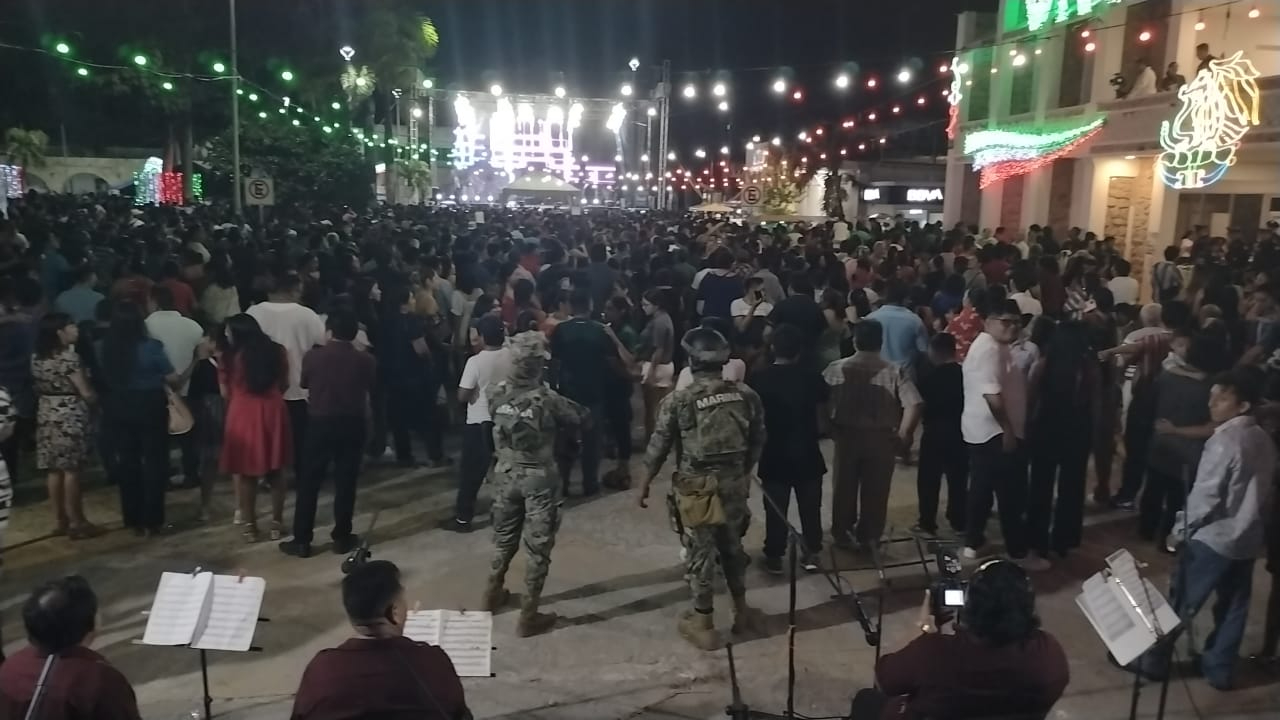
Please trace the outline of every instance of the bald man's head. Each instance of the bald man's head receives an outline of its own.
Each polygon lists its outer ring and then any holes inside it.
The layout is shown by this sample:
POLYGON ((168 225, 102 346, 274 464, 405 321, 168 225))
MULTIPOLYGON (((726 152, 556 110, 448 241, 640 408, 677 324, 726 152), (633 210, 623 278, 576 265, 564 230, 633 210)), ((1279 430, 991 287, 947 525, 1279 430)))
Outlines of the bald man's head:
POLYGON ((1150 303, 1143 306, 1140 312, 1140 321, 1144 327, 1155 327, 1160 324, 1163 310, 1162 305, 1158 303, 1150 303))

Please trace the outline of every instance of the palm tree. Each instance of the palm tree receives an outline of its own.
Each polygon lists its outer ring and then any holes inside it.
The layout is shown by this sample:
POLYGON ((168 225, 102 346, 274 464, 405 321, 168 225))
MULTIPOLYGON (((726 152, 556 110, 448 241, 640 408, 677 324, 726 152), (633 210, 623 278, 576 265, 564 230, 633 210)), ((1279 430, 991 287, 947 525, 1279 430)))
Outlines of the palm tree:
POLYGON ((38 130, 26 130, 19 128, 9 128, 5 134, 4 153, 7 157, 10 164, 20 167, 43 167, 45 163, 49 139, 45 132, 38 130))
POLYGON ((425 201, 430 190, 432 178, 430 168, 426 162, 421 160, 398 160, 395 165, 402 179, 418 193, 420 203, 425 201))
MULTIPOLYGON (((418 72, 436 53, 440 40, 439 33, 431 19, 420 14, 412 2, 405 0, 393 0, 368 8, 362 24, 360 45, 369 61, 368 72, 374 80, 373 97, 375 109, 380 109, 385 141, 392 140, 396 116, 394 106, 400 93, 417 81, 418 72)), ((395 163, 387 162, 393 173, 388 180, 388 188, 396 187, 395 163)), ((389 149, 387 160, 391 160, 395 150, 389 149)), ((350 81, 353 86, 356 80, 353 76, 350 81)))

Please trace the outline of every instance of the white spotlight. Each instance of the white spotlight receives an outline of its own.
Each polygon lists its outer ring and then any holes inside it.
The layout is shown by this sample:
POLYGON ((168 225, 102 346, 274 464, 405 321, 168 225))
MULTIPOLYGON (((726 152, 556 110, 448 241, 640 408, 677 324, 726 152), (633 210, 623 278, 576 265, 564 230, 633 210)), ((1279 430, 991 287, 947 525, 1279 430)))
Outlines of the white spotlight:
POLYGON ((773 82, 772 87, 773 92, 780 94, 785 93, 786 89, 786 82, 782 79, 778 79, 773 82))
POLYGON ((898 73, 897 78, 899 82, 904 84, 910 82, 912 76, 910 70, 904 69, 898 73))
POLYGON ((497 97, 502 95, 503 90, 500 85, 495 83, 496 84, 491 85, 490 90, 491 94, 497 97))
POLYGON ((621 86, 620 91, 622 95, 628 97, 632 96, 634 91, 632 85, 629 83, 625 83, 621 86))
POLYGON ((554 88, 554 93, 557 98, 564 98, 566 95, 566 89, 562 86, 558 86, 554 88))
POLYGON ((722 83, 716 83, 713 87, 712 91, 714 96, 719 97, 724 97, 727 92, 726 86, 722 83))
POLYGON ((691 84, 688 84, 684 86, 682 93, 685 98, 692 99, 696 97, 697 92, 695 86, 691 84))
POLYGON ((727 112, 729 109, 729 105, 727 101, 722 100, 718 104, 718 110, 722 112, 727 112))
POLYGON ((842 73, 836 77, 834 82, 837 88, 844 89, 848 87, 850 83, 850 79, 848 75, 842 73))

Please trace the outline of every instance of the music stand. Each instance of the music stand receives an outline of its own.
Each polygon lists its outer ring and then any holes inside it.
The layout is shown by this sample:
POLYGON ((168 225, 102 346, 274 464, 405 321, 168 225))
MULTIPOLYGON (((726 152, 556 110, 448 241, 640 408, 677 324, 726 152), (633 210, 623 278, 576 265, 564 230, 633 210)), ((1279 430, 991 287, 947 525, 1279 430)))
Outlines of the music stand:
POLYGON ((251 644, 257 624, 271 620, 260 616, 261 603, 265 590, 265 579, 257 577, 246 577, 243 571, 237 575, 214 575, 198 566, 190 573, 163 573, 151 609, 143 613, 148 619, 143 639, 133 641, 138 644, 161 646, 175 646, 198 650, 202 684, 202 704, 205 720, 212 718, 212 699, 209 684, 208 651, 261 652, 262 648, 251 644))
MULTIPOLYGON (((1086 580, 1076 602, 1104 644, 1114 662, 1134 675, 1129 714, 1130 720, 1136 720, 1144 672, 1140 659, 1152 651, 1162 651, 1162 644, 1171 641, 1181 621, 1173 609, 1142 575, 1138 564, 1127 550, 1120 550, 1107 557, 1107 568, 1086 580), (1128 665, 1137 662, 1139 667, 1131 669, 1128 665)), ((1163 718, 1171 668, 1166 665, 1156 720, 1163 718)))

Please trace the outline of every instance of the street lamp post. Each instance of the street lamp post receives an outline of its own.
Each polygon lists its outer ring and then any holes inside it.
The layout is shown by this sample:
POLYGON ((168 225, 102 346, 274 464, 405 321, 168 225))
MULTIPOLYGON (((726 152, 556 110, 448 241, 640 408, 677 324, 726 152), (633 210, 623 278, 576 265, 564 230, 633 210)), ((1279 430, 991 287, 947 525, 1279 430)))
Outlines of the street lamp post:
POLYGON ((240 141, 240 132, 238 102, 239 82, 237 40, 236 7, 236 0, 228 0, 229 4, 230 32, 230 70, 232 78, 231 89, 232 153, 233 177, 233 210, 237 218, 242 214, 242 191, 240 141))

